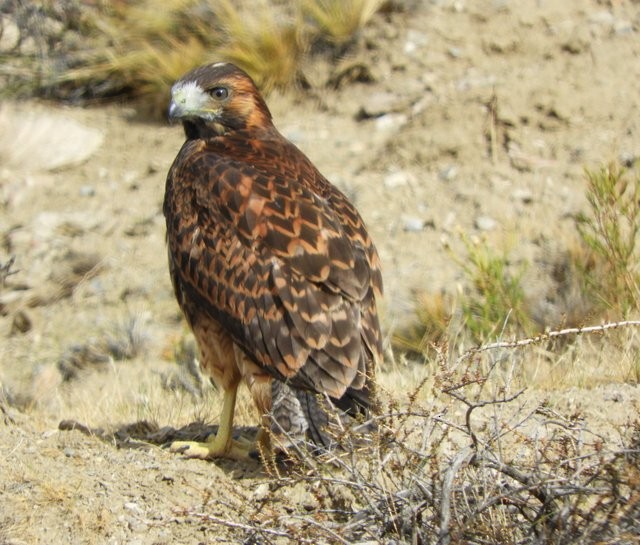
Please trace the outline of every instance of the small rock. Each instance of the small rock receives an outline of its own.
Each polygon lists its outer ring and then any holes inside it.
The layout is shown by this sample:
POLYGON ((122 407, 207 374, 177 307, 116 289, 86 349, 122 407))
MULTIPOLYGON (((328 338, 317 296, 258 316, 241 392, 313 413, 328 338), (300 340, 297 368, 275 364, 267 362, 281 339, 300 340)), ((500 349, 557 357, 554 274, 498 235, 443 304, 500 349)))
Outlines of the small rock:
POLYGON ((404 125, 407 121, 407 116, 403 114, 387 114, 380 117, 376 118, 375 122, 375 126, 377 130, 381 131, 385 131, 394 130, 399 128, 404 125))
POLYGON ((397 95, 389 92, 379 92, 367 97, 366 101, 360 108, 356 118, 360 119, 377 118, 397 109, 395 104, 397 100, 397 95))
POLYGON ((20 31, 14 20, 8 17, 3 17, 0 20, 0 53, 5 54, 11 52, 18 46, 20 39, 20 31))
POLYGON ((22 309, 20 309, 14 314, 10 330, 10 335, 20 334, 24 334, 31 330, 33 326, 32 321, 28 314, 22 309))
POLYGON ((425 227, 425 221, 420 218, 412 216, 405 216, 403 219, 403 230, 409 232, 415 232, 422 231, 425 227))
POLYGON ((258 501, 264 500, 268 496, 270 492, 270 488, 268 483, 262 483, 256 487, 253 493, 253 498, 258 501))
POLYGON ((458 168, 454 165, 449 165, 444 168, 440 171, 438 175, 440 180, 447 182, 451 181, 456 178, 458 172, 458 168))
POLYGON ((614 27, 614 32, 618 35, 622 35, 631 33, 634 31, 633 22, 626 20, 620 20, 615 22, 614 27))
POLYGON ((632 168, 640 156, 631 152, 622 152, 619 156, 619 160, 622 165, 626 168, 632 168))
POLYGON ((520 42, 516 37, 510 36, 501 36, 495 35, 487 40, 484 44, 484 49, 489 53, 503 54, 516 52, 520 46, 520 42))
POLYGON ((588 49, 590 45, 589 41, 583 37, 579 35, 574 35, 569 39, 562 44, 562 50, 574 55, 580 54, 588 49))
MULTIPOLYGON (((148 525, 143 522, 135 520, 131 520, 128 522, 128 526, 131 531, 135 533, 143 533, 148 531, 148 525)), ((127 543, 133 543, 131 541, 127 543)))
POLYGON ((429 41, 427 34, 411 29, 407 33, 407 38, 404 45, 403 50, 406 55, 411 55, 420 51, 420 49, 424 48, 428 45, 429 41))
POLYGON ((533 200, 533 195, 530 189, 524 188, 520 188, 515 190, 514 190, 512 195, 514 200, 519 201, 525 204, 530 204, 533 200))
POLYGON ((147 174, 154 174, 163 170, 163 167, 161 163, 158 159, 153 159, 148 163, 147 168, 147 174))
POLYGON ((399 171, 392 172, 385 176, 383 183, 386 188, 391 189, 411 184, 415 180, 412 174, 406 171, 401 170, 399 171))
POLYGON ((20 45, 19 50, 21 56, 28 57, 34 57, 40 53, 39 49, 38 44, 35 39, 31 36, 27 36, 20 41, 20 45))
POLYGON ((79 192, 80 196, 85 197, 91 197, 95 195, 95 188, 92 186, 85 185, 80 187, 79 192))
POLYGON ((39 21, 39 29, 42 34, 50 38, 55 38, 60 37, 63 33, 65 29, 65 25, 60 21, 56 19, 49 17, 45 17, 39 21))
POLYGON ((589 17, 589 22, 602 25, 612 25, 615 19, 614 15, 609 11, 604 11, 604 10, 595 13, 589 17))
POLYGON ((495 229, 497 225, 497 221, 488 216, 480 216, 475 219, 474 224, 476 228, 482 231, 490 231, 495 229))
POLYGON ((451 232, 454 228, 456 223, 457 217, 455 213, 456 212, 451 211, 449 212, 448 212, 442 224, 442 228, 444 231, 451 232))
POLYGON ((125 509, 136 513, 141 514, 143 510, 139 507, 137 503, 133 502, 125 502, 123 506, 125 509))
POLYGON ((50 171, 77 165, 87 160, 100 146, 105 138, 102 130, 86 126, 50 108, 38 107, 29 107, 15 103, 6 103, 0 104, 0 126, 4 127, 0 135, 0 155, 4 167, 20 172, 50 171))

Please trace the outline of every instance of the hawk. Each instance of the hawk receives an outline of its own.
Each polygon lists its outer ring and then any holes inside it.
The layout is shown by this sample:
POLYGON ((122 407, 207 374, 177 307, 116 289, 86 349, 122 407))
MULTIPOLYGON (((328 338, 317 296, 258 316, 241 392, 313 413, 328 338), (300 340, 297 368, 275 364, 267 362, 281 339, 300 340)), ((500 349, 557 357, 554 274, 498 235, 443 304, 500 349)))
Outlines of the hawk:
POLYGON ((218 432, 203 442, 174 442, 171 448, 192 457, 245 458, 250 446, 231 438, 237 387, 244 381, 263 419, 259 440, 267 448, 270 433, 291 440, 307 439, 324 448, 332 442, 325 429, 333 406, 342 414, 356 415, 369 410, 374 369, 381 356, 381 337, 375 299, 383 293, 379 257, 359 213, 343 193, 331 184, 301 151, 276 130, 270 111, 249 75, 229 62, 198 67, 178 80, 171 89, 170 119, 182 121, 186 139, 168 173, 163 209, 166 220, 169 268, 175 294, 199 347, 202 368, 223 392, 223 404, 218 432))

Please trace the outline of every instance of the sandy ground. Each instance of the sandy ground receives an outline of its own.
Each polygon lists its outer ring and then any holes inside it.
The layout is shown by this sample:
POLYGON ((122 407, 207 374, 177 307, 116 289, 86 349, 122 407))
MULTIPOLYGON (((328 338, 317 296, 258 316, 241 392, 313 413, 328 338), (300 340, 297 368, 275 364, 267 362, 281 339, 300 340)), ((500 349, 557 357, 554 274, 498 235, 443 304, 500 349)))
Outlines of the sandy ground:
MULTIPOLYGON (((74 109, 32 103, 0 106, 0 231, 3 243, 0 262, 15 255, 14 273, 0 294, 0 381, 8 399, 0 426, 0 544, 88 543, 136 544, 241 542, 247 531, 215 523, 218 518, 246 525, 263 504, 271 513, 308 513, 319 501, 305 488, 274 487, 257 464, 186 460, 159 447, 117 440, 112 434, 144 419, 154 429, 217 419, 217 395, 176 368, 174 352, 186 335, 167 274, 161 206, 166 172, 182 142, 181 128, 139 122, 132 106, 74 109), (95 433, 57 430, 65 418, 87 424, 95 433)), ((313 58, 305 69, 313 90, 268 98, 277 126, 312 158, 323 173, 352 197, 367 222, 383 259, 385 284, 384 321, 388 333, 408 318, 417 291, 456 293, 463 275, 444 247, 461 252, 458 230, 511 249, 514 265, 528 260, 527 291, 539 301, 538 314, 552 327, 567 313, 561 287, 549 272, 575 237, 574 217, 585 206, 583 169, 618 159, 629 166, 640 157, 640 5, 630 0, 502 1, 417 1, 411 12, 380 15, 365 31, 361 46, 335 67, 313 58), (336 89, 323 84, 329 79, 339 83, 336 89)), ((640 395, 636 386, 610 384, 589 391, 577 388, 552 394, 562 409, 582 408, 598 429, 621 425, 638 415, 640 395)), ((251 410, 241 410, 240 423, 253 424, 251 410)), ((387 371, 386 381, 401 382, 396 371, 387 371)))

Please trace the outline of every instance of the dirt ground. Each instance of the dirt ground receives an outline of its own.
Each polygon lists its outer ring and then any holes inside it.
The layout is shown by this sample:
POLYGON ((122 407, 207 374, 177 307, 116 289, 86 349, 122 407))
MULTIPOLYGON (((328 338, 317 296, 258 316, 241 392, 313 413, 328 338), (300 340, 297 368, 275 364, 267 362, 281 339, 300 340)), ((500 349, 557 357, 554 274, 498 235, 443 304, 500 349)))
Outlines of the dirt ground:
MULTIPOLYGON (((217 422, 217 394, 175 366, 175 352, 187 336, 168 280, 162 208, 165 175, 183 140, 181 128, 140 122, 132 105, 80 109, 33 103, 0 105, 0 203, 1 263, 15 255, 14 273, 0 293, 0 381, 5 399, 0 431, 0 544, 161 544, 236 543, 249 538, 243 527, 260 506, 276 514, 312 512, 319 500, 304 486, 274 487, 257 464, 186 460, 157 446, 117 439, 133 424, 143 421, 160 434, 165 426, 177 428, 198 420, 217 422), (57 429, 64 419, 84 423, 93 433, 57 429)), ((510 248, 514 263, 531 262, 525 279, 529 296, 539 299, 538 314, 553 328, 566 311, 562 291, 548 271, 575 237, 574 216, 585 207, 583 169, 616 160, 630 166, 640 157, 640 4, 633 0, 411 1, 411 10, 377 16, 365 31, 361 46, 336 65, 313 57, 304 69, 313 89, 268 97, 279 130, 305 151, 325 175, 355 200, 379 249, 384 268, 385 294, 382 319, 388 333, 407 320, 417 291, 456 293, 462 272, 445 248, 462 254, 458 231, 510 248)), ((638 386, 607 384, 596 388, 539 393, 566 410, 585 409, 585 417, 604 433, 638 416, 640 401, 638 386)), ((400 368, 383 372, 388 383, 403 383, 400 368)), ((250 409, 242 409, 239 423, 254 425, 250 409)))

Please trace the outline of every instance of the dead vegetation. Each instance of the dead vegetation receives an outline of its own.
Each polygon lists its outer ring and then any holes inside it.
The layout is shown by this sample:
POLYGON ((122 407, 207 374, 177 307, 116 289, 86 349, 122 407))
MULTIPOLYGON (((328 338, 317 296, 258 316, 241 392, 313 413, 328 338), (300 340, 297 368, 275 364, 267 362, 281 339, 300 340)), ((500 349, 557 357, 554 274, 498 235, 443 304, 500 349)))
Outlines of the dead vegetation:
POLYGON ((200 64, 224 60, 233 62, 248 72, 265 92, 278 88, 285 88, 305 79, 300 73, 302 60, 314 42, 319 41, 344 51, 383 4, 383 0, 298 0, 292 4, 270 0, 244 0, 240 2, 196 0, 174 0, 164 3, 160 11, 154 1, 108 3, 44 2, 38 5, 24 5, 18 2, 5 8, 12 16, 20 38, 12 49, 0 54, 3 61, 0 77, 6 81, 4 97, 41 96, 72 101, 102 100, 127 97, 136 100, 142 113, 154 117, 164 116, 167 103, 167 90, 180 76, 200 64), (32 49, 21 47, 29 40, 34 43, 32 49))
MULTIPOLYGON (((215 535, 221 527, 229 538, 246 543, 392 543, 443 544, 470 543, 507 544, 637 543, 640 532, 640 470, 640 422, 632 417, 614 430, 593 429, 593 420, 580 410, 561 410, 539 396, 528 395, 524 370, 532 362, 535 347, 552 339, 571 336, 586 337, 639 327, 639 322, 625 322, 578 330, 568 329, 510 343, 494 343, 456 355, 443 346, 430 368, 413 366, 414 385, 406 395, 398 396, 398 377, 408 374, 397 369, 382 374, 379 412, 372 417, 378 430, 366 436, 344 427, 337 415, 333 431, 344 450, 319 458, 300 447, 294 452, 294 462, 269 465, 231 518, 219 510, 224 498, 211 489, 204 490, 199 501, 175 510, 173 516, 182 523, 202 525, 215 535)), ((153 417, 108 431, 70 421, 60 422, 60 430, 75 430, 127 449, 151 448, 150 444, 166 446, 176 439, 202 440, 217 429, 201 420, 181 428, 161 427, 153 417)), ((256 428, 242 428, 237 431, 246 437, 255 435, 256 428)))
MULTIPOLYGON (((455 358, 444 350, 438 357, 435 377, 424 378, 408 395, 408 405, 386 391, 381 394, 382 411, 374 418, 379 428, 365 447, 360 436, 344 429, 336 437, 347 450, 322 463, 300 450, 298 462, 282 471, 272 466, 270 480, 233 520, 215 514, 216 497, 207 498, 200 507, 177 511, 177 519, 226 528, 244 543, 390 543, 445 544, 467 543, 506 544, 637 543, 640 532, 640 469, 640 422, 630 420, 614 437, 590 429, 581 413, 564 414, 526 395, 517 378, 517 368, 526 362, 527 355, 519 359, 519 351, 541 339, 509 346, 490 345, 455 358), (285 510, 266 508, 283 497, 297 499, 285 510)), ((553 332, 558 337, 576 332, 553 332)), ((637 324, 615 324, 619 327, 633 327, 637 324)))

